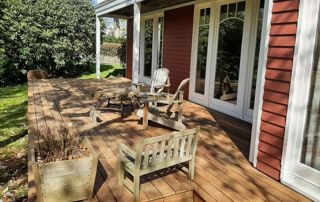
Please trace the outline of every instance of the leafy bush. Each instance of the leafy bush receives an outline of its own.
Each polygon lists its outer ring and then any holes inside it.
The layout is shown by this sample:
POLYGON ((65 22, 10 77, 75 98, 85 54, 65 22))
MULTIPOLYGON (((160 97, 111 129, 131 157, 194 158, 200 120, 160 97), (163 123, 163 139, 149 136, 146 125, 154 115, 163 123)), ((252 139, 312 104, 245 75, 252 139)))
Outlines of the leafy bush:
POLYGON ((117 43, 104 43, 103 45, 102 43, 101 49, 101 53, 102 55, 111 56, 117 56, 118 54, 118 50, 121 46, 121 44, 117 43))
POLYGON ((118 54, 120 61, 121 65, 124 67, 126 67, 127 57, 126 53, 127 49, 127 42, 128 41, 124 40, 121 42, 121 46, 118 50, 118 54))
POLYGON ((78 67, 84 66, 93 61, 95 50, 95 12, 91 4, 90 0, 36 0, 1 0, 0 7, 0 82, 4 83, 10 81, 21 82, 25 81, 25 74, 30 69, 42 69, 55 76, 60 76, 72 72, 71 75, 79 72, 78 67))
POLYGON ((103 37, 103 42, 106 43, 120 43, 124 40, 126 39, 124 38, 120 38, 122 37, 118 38, 114 36, 110 36, 106 35, 104 36, 103 37))

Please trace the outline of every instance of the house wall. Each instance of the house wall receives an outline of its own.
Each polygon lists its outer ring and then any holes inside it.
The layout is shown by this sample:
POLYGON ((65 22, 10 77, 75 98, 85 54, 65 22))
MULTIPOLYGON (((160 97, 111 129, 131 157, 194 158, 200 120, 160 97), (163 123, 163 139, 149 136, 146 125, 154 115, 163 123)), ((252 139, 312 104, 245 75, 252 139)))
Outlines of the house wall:
MULTIPOLYGON (((171 85, 170 89, 173 93, 179 85, 182 80, 189 77, 190 71, 191 50, 192 42, 193 18, 194 6, 192 5, 164 12, 164 26, 163 63, 163 67, 168 68, 170 72, 170 79, 171 85)), ((132 19, 129 19, 127 25, 127 64, 126 77, 131 79, 132 75, 132 54, 133 32, 133 23, 132 19)), ((188 97, 188 86, 186 86, 185 99, 189 98, 188 97)))
POLYGON ((257 168, 278 181, 280 178, 281 160, 283 148, 283 143, 285 130, 289 93, 295 44, 297 30, 297 26, 299 5, 299 0, 274 0, 272 12, 271 26, 269 47, 266 71, 263 101, 259 143, 258 147, 257 168))
MULTIPOLYGON (((171 91, 175 91, 175 90, 183 79, 189 78, 190 74, 191 50, 192 43, 193 21, 194 5, 188 6, 164 12, 164 27, 163 62, 163 67, 168 68, 170 72, 171 91)), ((185 86, 185 99, 189 98, 188 97, 188 86, 185 86)))
MULTIPOLYGON (((277 180, 280 179, 281 162, 288 104, 290 85, 297 28, 299 5, 299 0, 274 0, 272 15, 270 37, 264 89, 262 113, 259 140, 257 162, 257 168, 264 173, 277 180)), ((183 79, 189 77, 190 71, 191 49, 194 5, 171 10, 164 12, 164 29, 163 66, 169 69, 172 87, 171 91, 175 90, 183 79)), ((127 77, 131 78, 132 70, 132 20, 128 20, 128 34, 127 63, 127 77)))

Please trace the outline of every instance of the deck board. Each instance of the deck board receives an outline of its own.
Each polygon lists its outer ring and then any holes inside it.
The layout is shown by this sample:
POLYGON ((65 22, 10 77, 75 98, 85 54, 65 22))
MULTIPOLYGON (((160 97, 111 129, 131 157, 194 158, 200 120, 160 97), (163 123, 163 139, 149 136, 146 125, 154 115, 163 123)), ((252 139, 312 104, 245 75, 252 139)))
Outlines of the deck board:
MULTIPOLYGON (((184 106, 184 113, 188 129, 200 124, 201 130, 197 151, 195 177, 193 181, 188 180, 186 174, 177 169, 165 169, 147 176, 143 178, 141 188, 141 201, 166 201, 180 198, 186 200, 183 196, 189 196, 192 190, 206 201, 308 201, 308 199, 287 187, 272 179, 252 167, 246 158, 249 150, 251 125, 196 104, 185 101, 184 106)), ((28 83, 28 121, 29 143, 36 141, 33 135, 37 130, 46 126, 57 127, 61 124, 73 123, 83 136, 88 136, 93 146, 98 152, 100 156, 95 186, 95 195, 92 201, 132 201, 133 197, 128 189, 118 184, 117 174, 119 160, 118 143, 124 143, 134 148, 138 141, 142 138, 157 136, 171 132, 169 129, 153 123, 145 130, 134 113, 126 112, 124 118, 117 112, 108 110, 101 113, 102 122, 96 125, 89 119, 89 107, 96 103, 90 97, 96 91, 114 87, 120 87, 124 88, 130 85, 130 80, 122 78, 113 80, 102 79, 83 80, 69 79, 35 80, 28 83)), ((29 154, 29 171, 29 201, 35 201, 36 197, 29 154)))

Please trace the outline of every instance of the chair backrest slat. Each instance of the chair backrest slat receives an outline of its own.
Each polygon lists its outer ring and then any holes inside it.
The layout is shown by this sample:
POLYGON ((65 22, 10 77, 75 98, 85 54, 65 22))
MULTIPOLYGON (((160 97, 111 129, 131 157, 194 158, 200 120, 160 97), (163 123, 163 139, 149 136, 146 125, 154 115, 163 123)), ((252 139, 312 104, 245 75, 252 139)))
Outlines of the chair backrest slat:
POLYGON ((190 156, 190 153, 192 141, 192 135, 190 135, 188 136, 187 145, 186 152, 186 156, 190 156))
POLYGON ((179 150, 179 157, 184 157, 185 156, 184 151, 185 153, 185 148, 186 138, 188 137, 184 136, 181 138, 180 152, 179 150))
MULTIPOLYGON (((151 87, 150 92, 155 92, 155 88, 153 88, 157 86, 161 86, 165 85, 168 79, 169 74, 169 70, 166 68, 159 68, 161 69, 156 69, 154 72, 151 84, 151 87)), ((160 90, 159 88, 159 91, 162 91, 162 89, 160 90)), ((157 93, 159 93, 158 91, 157 93)))
POLYGON ((144 169, 148 167, 149 165, 149 161, 150 149, 150 145, 146 145, 144 149, 144 156, 143 163, 141 167, 144 169))
POLYGON ((155 143, 154 145, 153 143, 152 152, 151 167, 152 167, 156 164, 157 160, 158 147, 158 143, 155 143))
POLYGON ((161 141, 160 148, 159 158, 159 162, 162 162, 165 156, 165 152, 166 140, 162 140, 164 141, 161 141))

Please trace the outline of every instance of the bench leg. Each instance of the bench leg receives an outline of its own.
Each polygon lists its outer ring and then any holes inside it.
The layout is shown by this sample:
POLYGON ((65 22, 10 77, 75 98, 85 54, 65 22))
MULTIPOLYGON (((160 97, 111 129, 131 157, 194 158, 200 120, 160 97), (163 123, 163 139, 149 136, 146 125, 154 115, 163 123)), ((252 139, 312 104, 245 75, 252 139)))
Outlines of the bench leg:
POLYGON ((134 176, 134 187, 133 189, 134 201, 139 201, 140 199, 140 176, 134 176))
POLYGON ((189 180, 193 180, 194 178, 195 161, 193 157, 189 162, 188 174, 188 178, 189 180))

